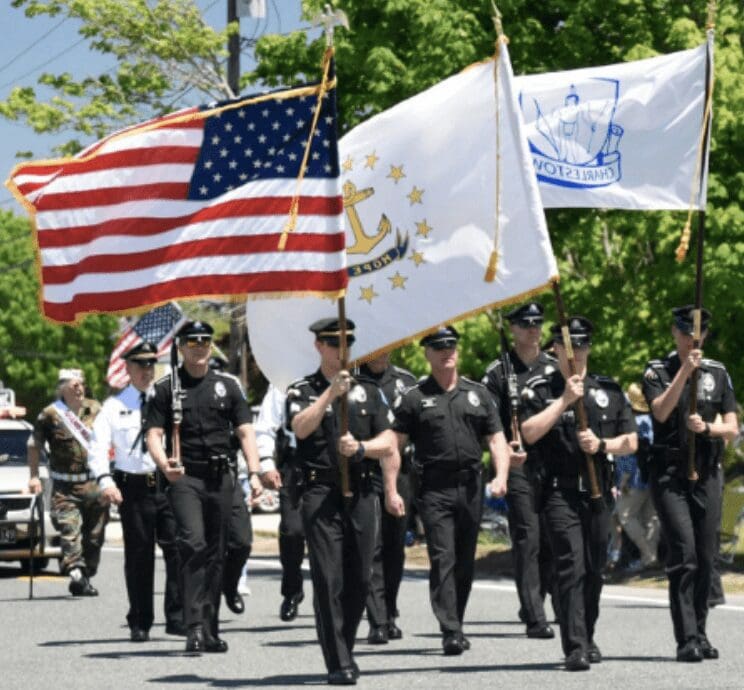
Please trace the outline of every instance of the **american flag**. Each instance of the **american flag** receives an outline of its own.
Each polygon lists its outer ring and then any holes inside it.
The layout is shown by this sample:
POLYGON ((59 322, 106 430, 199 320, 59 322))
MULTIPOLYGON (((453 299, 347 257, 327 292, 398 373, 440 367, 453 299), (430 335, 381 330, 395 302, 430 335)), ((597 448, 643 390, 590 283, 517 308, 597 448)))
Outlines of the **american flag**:
POLYGON ((109 385, 115 388, 124 388, 130 381, 122 355, 142 341, 148 341, 158 346, 158 356, 167 352, 171 345, 174 335, 187 319, 178 305, 174 303, 168 303, 152 310, 125 328, 113 350, 110 359, 106 377, 109 385))
POLYGON ((95 312, 121 313, 134 308, 185 297, 252 293, 282 295, 300 293, 336 296, 346 287, 347 275, 335 121, 335 87, 325 92, 310 148, 305 176, 299 187, 297 182, 321 86, 311 85, 181 111, 121 131, 94 144, 74 158, 17 165, 6 184, 33 215, 41 265, 43 313, 52 321, 75 322, 83 314, 95 312), (286 226, 293 196, 299 193, 298 219, 283 251, 278 249, 279 239, 286 226))

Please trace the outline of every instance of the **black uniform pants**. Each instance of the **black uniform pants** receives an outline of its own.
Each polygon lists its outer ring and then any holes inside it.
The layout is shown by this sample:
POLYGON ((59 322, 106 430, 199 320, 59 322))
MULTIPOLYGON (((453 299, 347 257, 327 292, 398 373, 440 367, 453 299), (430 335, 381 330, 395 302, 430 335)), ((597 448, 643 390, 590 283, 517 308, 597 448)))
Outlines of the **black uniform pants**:
POLYGON ((356 492, 346 507, 338 486, 313 484, 305 488, 302 499, 302 512, 308 548, 314 595, 314 607, 317 633, 328 672, 350 667, 356 634, 363 612, 371 575, 371 566, 379 521, 379 499, 374 491, 356 492))
POLYGON ((536 508, 536 499, 534 487, 523 472, 510 472, 508 479, 508 491, 506 496, 510 536, 512 543, 512 554, 515 571, 515 580, 520 606, 520 613, 527 626, 543 625, 547 623, 543 602, 546 594, 551 589, 552 575, 552 556, 544 522, 536 508))
POLYGON ((280 504, 280 517, 278 543, 280 560, 282 567, 281 593, 283 597, 291 597, 303 591, 302 563, 304 558, 305 546, 305 533, 302 519, 301 498, 297 481, 299 469, 292 465, 282 468, 282 486, 279 490, 280 504))
POLYGON ((243 568, 249 557, 251 552, 253 536, 251 517, 246 505, 244 492, 239 482, 235 481, 232 497, 232 501, 228 526, 225 558, 223 572, 223 591, 229 596, 236 593, 243 568))
POLYGON ((168 494, 177 524, 177 542, 181 559, 181 581, 184 612, 184 622, 187 627, 202 625, 207 633, 216 636, 219 628, 218 616, 222 583, 223 558, 225 551, 226 534, 232 505, 234 483, 232 475, 227 471, 214 478, 204 479, 186 474, 168 487, 168 494))
POLYGON ((455 486, 443 487, 428 485, 425 477, 418 505, 425 532, 430 565, 429 586, 432 609, 439 622, 442 633, 461 631, 466 606, 473 583, 475 554, 482 511, 482 482, 479 475, 473 474, 470 481, 455 486))
POLYGON ((554 558, 559 604, 559 619, 563 652, 567 656, 579 648, 586 655, 588 645, 593 642, 595 627, 599 614, 599 604, 603 580, 602 573, 606 560, 610 526, 609 513, 606 502, 601 513, 595 513, 590 506, 588 493, 570 489, 549 489, 546 497, 544 511, 554 558))
POLYGON ((153 594, 154 590, 155 544, 159 545, 164 558, 166 573, 164 605, 165 620, 168 626, 179 626, 183 624, 183 610, 179 586, 180 559, 176 542, 176 524, 173 512, 165 494, 147 483, 147 475, 126 474, 117 472, 114 477, 124 500, 119 508, 124 544, 124 566, 129 605, 127 620, 129 627, 147 631, 151 628, 154 618, 153 594))
POLYGON ((721 471, 696 481, 692 493, 686 478, 677 474, 664 473, 658 476, 652 476, 651 490, 667 546, 666 559, 666 570, 669 582, 670 607, 676 642, 680 646, 705 634, 712 574, 718 545, 717 537, 721 516, 721 471))
POLYGON ((384 510, 384 493, 379 493, 381 504, 381 523, 373 561, 370 588, 366 604, 367 616, 370 626, 376 627, 392 623, 398 615, 397 598, 404 570, 405 552, 405 537, 411 500, 410 474, 398 473, 397 489, 405 504, 406 516, 398 518, 384 510))

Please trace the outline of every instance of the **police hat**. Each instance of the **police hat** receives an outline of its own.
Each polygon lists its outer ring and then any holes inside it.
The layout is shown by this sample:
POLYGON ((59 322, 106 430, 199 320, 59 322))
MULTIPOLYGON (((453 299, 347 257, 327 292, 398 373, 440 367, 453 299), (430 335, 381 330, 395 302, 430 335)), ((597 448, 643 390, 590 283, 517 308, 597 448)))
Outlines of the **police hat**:
POLYGON ((211 341, 214 330, 208 323, 201 321, 187 321, 178 332, 177 335, 179 342, 186 340, 207 341, 211 341))
POLYGON ((453 326, 449 325, 440 328, 436 331, 426 336, 420 341, 420 345, 426 347, 430 347, 436 350, 448 349, 456 346, 459 339, 459 333, 453 326))
MULTIPOLYGON (((315 334, 317 340, 324 342, 334 347, 340 347, 341 326, 338 318, 325 318, 316 321, 309 326, 309 330, 315 334)), ((346 340, 347 346, 351 346, 355 341, 354 333, 355 325, 352 320, 346 318, 346 340)))
MULTIPOLYGON (((568 327, 572 345, 577 346, 590 345, 593 331, 593 323, 588 319, 581 316, 571 316, 568 320, 568 327)), ((563 337, 560 323, 551 326, 552 341, 556 343, 563 343, 563 337)))
MULTIPOLYGON (((694 305, 687 305, 672 309, 674 324, 680 332, 686 335, 694 335, 694 313, 695 309, 694 305)), ((703 308, 701 310, 701 331, 706 331, 712 316, 711 312, 703 308)))
POLYGON ((506 314, 506 319, 513 324, 524 327, 541 325, 544 320, 544 307, 538 302, 529 302, 514 309, 506 314))
POLYGON ((129 361, 146 362, 157 362, 157 347, 153 343, 146 341, 142 341, 127 351, 122 355, 122 359, 129 361))

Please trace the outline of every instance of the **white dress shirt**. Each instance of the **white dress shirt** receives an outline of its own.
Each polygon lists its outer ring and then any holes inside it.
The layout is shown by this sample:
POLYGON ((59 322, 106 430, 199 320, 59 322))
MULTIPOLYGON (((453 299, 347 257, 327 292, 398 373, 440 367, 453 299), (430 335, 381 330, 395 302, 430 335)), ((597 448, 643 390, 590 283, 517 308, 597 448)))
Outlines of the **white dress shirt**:
POLYGON ((133 385, 129 385, 117 395, 106 399, 93 425, 92 452, 89 456, 88 465, 103 489, 114 486, 114 482, 110 475, 110 463, 113 458, 115 469, 125 472, 139 474, 154 472, 157 467, 147 451, 143 451, 142 437, 138 438, 141 428, 141 412, 140 393, 133 385))
POLYGON ((274 458, 276 437, 279 430, 285 423, 285 408, 286 394, 281 391, 274 386, 270 385, 262 401, 257 419, 254 425, 258 450, 261 461, 261 471, 265 472, 276 469, 274 458))

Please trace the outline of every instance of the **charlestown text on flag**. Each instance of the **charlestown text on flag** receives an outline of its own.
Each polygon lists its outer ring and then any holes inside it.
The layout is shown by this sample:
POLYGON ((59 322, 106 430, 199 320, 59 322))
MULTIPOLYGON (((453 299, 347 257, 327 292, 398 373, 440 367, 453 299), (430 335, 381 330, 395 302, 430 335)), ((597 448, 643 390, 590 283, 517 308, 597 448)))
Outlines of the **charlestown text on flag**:
POLYGON ((177 303, 169 303, 154 309, 127 326, 114 347, 110 359, 106 377, 109 385, 115 388, 122 388, 128 384, 130 379, 122 355, 143 341, 151 342, 158 347, 158 356, 162 355, 169 349, 176 331, 185 323, 186 319, 177 303))
POLYGON ((43 314, 57 322, 73 322, 87 312, 120 312, 177 298, 231 294, 309 294, 337 296, 347 282, 335 122, 335 87, 324 94, 304 179, 298 188, 297 180, 318 99, 319 84, 248 97, 210 107, 187 109, 119 132, 86 149, 75 158, 17 165, 6 184, 32 214, 40 258, 43 314), (299 191, 298 218, 283 250, 277 250, 294 196, 299 191))

